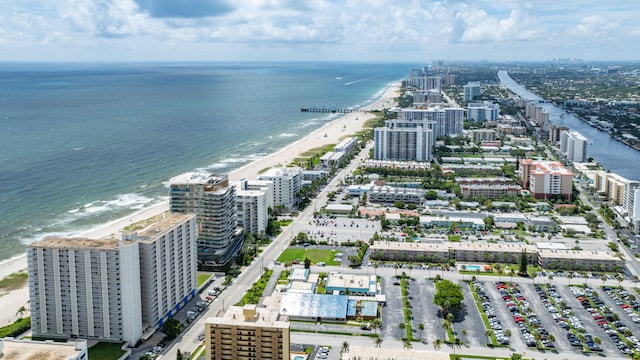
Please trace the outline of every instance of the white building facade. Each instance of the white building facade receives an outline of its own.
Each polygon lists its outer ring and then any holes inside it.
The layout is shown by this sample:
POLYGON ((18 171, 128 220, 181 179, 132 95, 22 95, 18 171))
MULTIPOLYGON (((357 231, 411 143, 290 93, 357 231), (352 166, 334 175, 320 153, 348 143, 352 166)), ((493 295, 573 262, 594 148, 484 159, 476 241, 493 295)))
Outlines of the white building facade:
POLYGON ((258 179, 264 181, 271 181, 273 184, 272 203, 274 207, 281 206, 289 210, 293 209, 296 207, 298 200, 298 194, 301 188, 302 178, 302 169, 299 167, 276 167, 268 170, 259 176, 258 179))
POLYGON ((560 137, 560 150, 563 155, 570 161, 575 162, 585 162, 587 158, 587 144, 588 140, 583 136, 579 133, 574 131, 562 131, 560 137))

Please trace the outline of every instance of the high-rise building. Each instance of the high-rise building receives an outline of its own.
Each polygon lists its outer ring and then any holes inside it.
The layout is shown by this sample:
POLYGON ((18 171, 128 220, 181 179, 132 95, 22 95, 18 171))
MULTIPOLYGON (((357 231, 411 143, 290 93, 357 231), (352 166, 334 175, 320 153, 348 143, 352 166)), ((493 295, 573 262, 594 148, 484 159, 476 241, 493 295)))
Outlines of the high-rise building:
POLYGON ((469 82, 468 84, 463 86, 463 98, 465 102, 470 102, 474 100, 479 97, 480 97, 481 93, 481 89, 480 84, 479 82, 469 82))
POLYGON ((272 201, 273 207, 281 206, 288 210, 294 209, 297 205, 299 192, 301 190, 302 178, 302 169, 299 167, 275 167, 269 169, 260 175, 259 174, 258 180, 265 181, 271 181, 273 184, 272 201))
POLYGON ((194 214, 171 214, 139 230, 131 230, 122 235, 122 239, 94 239, 49 237, 31 244, 27 249, 32 331, 34 335, 49 338, 64 338, 75 337, 111 341, 125 341, 134 345, 144 332, 153 332, 195 296, 197 285, 196 269, 195 218, 194 214))
POLYGON ((11 360, 25 360, 29 359, 46 360, 88 360, 88 353, 87 340, 82 339, 66 342, 41 341, 28 339, 0 338, 0 359, 11 360))
MULTIPOLYGON (((636 204, 636 190, 640 189, 640 181, 633 180, 629 180, 625 186, 625 195, 624 199, 623 206, 628 215, 632 217, 634 215, 634 211, 636 204)), ((637 214, 640 216, 640 213, 637 214)))
POLYGON ((569 161, 574 162, 585 162, 587 158, 587 144, 588 140, 578 132, 565 130, 561 132, 560 141, 560 151, 569 161))
POLYGON ((432 128, 422 126, 422 122, 417 122, 416 126, 411 127, 395 126, 393 122, 387 122, 387 126, 374 129, 374 158, 377 160, 393 160, 416 161, 430 161, 432 158, 432 154, 434 143, 434 137, 432 128))
POLYGON ((570 130, 569 129, 569 128, 565 126, 557 125, 550 125, 549 128, 549 140, 551 143, 555 143, 560 142, 562 132, 570 130))
POLYGON ((236 187, 236 195, 237 213, 238 225, 244 229, 245 233, 252 234, 259 234, 265 232, 268 224, 268 218, 267 195, 265 191, 259 190, 249 190, 247 184, 247 180, 244 179, 233 185, 236 187))
POLYGON ((138 241, 101 240, 78 238, 69 238, 47 237, 28 246, 27 252, 32 333, 34 337, 53 338, 64 338, 77 337, 110 341, 127 342, 131 345, 135 344, 142 334, 142 318, 139 255, 138 241))
POLYGON ((158 328, 196 295, 197 287, 197 274, 196 219, 194 214, 171 214, 139 231, 130 231, 122 237, 132 241, 137 239, 139 243, 140 265, 140 280, 141 290, 143 331, 158 328))
POLYGON ((243 307, 231 306, 222 317, 209 318, 205 323, 206 360, 217 359, 254 359, 258 360, 285 359, 290 359, 290 325, 288 321, 281 320, 277 310, 257 307, 256 305, 247 305, 243 307))
POLYGON ((499 105, 487 101, 479 103, 477 102, 469 103, 467 106, 467 121, 473 122, 477 122, 494 121, 498 119, 499 115, 499 105))
POLYGON ((240 250, 243 238, 242 229, 237 227, 235 188, 230 186, 227 175, 218 175, 207 173, 200 173, 190 172, 175 177, 170 180, 170 212, 175 213, 195 213, 198 226, 197 238, 198 254, 198 262, 201 267, 219 267, 224 265, 240 250))
POLYGON ((535 198, 547 198, 556 195, 562 196, 565 199, 571 199, 573 187, 573 176, 572 172, 564 167, 560 162, 525 159, 519 160, 519 167, 518 172, 522 187, 529 190, 535 198))

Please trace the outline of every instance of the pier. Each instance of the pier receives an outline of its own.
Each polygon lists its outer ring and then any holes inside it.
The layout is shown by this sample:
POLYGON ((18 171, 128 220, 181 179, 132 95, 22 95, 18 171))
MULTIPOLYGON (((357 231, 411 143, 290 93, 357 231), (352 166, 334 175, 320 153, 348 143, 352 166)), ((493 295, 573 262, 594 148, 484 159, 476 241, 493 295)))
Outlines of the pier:
POLYGON ((331 113, 348 113, 361 111, 362 110, 347 108, 339 108, 333 107, 329 108, 317 107, 301 107, 301 112, 310 112, 331 113))

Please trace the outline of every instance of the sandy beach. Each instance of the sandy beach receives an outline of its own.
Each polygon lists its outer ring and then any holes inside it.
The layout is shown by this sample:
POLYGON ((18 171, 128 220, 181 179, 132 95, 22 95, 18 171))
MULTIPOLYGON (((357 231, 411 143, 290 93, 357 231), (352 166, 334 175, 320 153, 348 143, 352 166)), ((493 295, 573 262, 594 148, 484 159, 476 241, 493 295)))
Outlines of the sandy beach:
MULTIPOLYGON (((360 131, 367 120, 374 116, 364 111, 379 110, 395 106, 394 100, 401 84, 398 82, 391 85, 380 99, 356 112, 348 113, 330 122, 301 139, 289 145, 275 153, 264 157, 240 168, 229 174, 229 181, 236 181, 243 178, 255 179, 260 171, 269 167, 286 165, 301 154, 309 150, 328 144, 337 144, 344 138, 360 131)), ((83 237, 95 239, 106 238, 119 238, 121 229, 126 226, 149 218, 168 210, 168 201, 141 210, 133 214, 82 234, 83 237)), ((15 321, 17 317, 17 311, 22 306, 28 307, 28 288, 25 288, 9 292, 0 292, 0 308, 6 309, 0 315, 0 326, 4 326, 15 321)), ((10 274, 26 270, 27 266, 26 254, 0 263, 0 280, 10 274)))

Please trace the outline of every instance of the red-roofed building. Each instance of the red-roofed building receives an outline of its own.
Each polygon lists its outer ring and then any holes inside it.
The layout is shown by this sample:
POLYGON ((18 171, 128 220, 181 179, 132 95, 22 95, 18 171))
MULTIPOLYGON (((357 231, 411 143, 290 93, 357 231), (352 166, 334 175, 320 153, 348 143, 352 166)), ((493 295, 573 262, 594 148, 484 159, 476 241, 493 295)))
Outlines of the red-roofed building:
POLYGON ((573 186, 573 176, 572 172, 564 167, 560 162, 526 159, 519 160, 519 167, 518 172, 522 187, 528 189, 535 198, 541 199, 545 199, 554 195, 560 195, 565 199, 571 199, 573 186))

